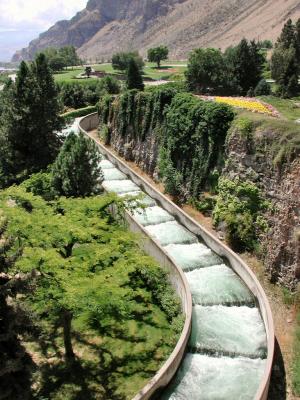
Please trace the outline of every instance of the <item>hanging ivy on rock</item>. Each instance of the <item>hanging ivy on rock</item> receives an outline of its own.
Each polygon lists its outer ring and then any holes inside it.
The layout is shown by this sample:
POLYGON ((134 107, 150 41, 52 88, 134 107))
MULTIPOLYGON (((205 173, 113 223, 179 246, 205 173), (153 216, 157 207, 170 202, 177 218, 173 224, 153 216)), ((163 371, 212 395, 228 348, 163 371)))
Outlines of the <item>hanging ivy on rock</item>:
POLYGON ((161 147, 159 161, 159 171, 161 178, 165 183, 167 190, 171 181, 182 186, 171 192, 179 192, 182 198, 192 197, 196 198, 205 187, 210 173, 214 169, 222 166, 224 147, 227 132, 234 117, 234 114, 231 108, 225 105, 202 101, 189 94, 177 94, 166 112, 161 143, 161 147))

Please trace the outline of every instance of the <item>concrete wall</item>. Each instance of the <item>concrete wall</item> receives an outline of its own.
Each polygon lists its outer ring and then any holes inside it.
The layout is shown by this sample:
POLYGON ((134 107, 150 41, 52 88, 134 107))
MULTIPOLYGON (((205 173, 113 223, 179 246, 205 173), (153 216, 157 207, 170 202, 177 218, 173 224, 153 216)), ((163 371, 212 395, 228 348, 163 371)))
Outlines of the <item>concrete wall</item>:
MULTIPOLYGON (((267 362, 263 379, 256 395, 255 400, 266 400, 267 398, 272 367, 273 361, 275 338, 273 320, 269 304, 265 293, 255 275, 239 256, 235 253, 227 246, 189 216, 165 196, 159 192, 150 184, 131 169, 118 157, 100 143, 96 142, 100 150, 113 164, 132 179, 143 191, 153 198, 165 209, 170 213, 184 226, 199 237, 202 241, 216 253, 222 257, 226 258, 234 270, 241 278, 253 293, 259 306, 265 326, 267 336, 268 350, 267 362)), ((98 124, 98 114, 92 114, 81 119, 80 126, 81 131, 87 134, 89 130, 97 128, 98 124)))

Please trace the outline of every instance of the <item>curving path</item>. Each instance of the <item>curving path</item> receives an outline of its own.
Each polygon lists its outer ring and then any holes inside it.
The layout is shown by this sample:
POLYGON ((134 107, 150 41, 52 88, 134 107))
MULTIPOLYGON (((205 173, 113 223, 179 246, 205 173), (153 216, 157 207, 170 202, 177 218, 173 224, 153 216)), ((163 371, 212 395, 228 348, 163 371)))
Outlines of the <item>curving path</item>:
MULTIPOLYGON (((247 400, 267 398, 268 388, 274 348, 274 334, 272 318, 267 300, 258 282, 246 265, 229 249, 199 226, 200 231, 193 228, 198 225, 162 195, 149 197, 153 188, 147 190, 147 185, 132 181, 132 170, 129 176, 116 167, 122 162, 100 144, 100 151, 109 156, 110 161, 104 156, 100 164, 104 175, 103 186, 106 191, 114 192, 121 196, 144 194, 142 202, 145 208, 132 212, 132 216, 146 231, 182 269, 190 286, 193 300, 193 308, 192 331, 186 354, 177 374, 165 391, 158 398, 165 400, 247 400), (213 251, 210 247, 219 252, 213 251)), ((137 398, 149 398, 141 396, 137 398)))

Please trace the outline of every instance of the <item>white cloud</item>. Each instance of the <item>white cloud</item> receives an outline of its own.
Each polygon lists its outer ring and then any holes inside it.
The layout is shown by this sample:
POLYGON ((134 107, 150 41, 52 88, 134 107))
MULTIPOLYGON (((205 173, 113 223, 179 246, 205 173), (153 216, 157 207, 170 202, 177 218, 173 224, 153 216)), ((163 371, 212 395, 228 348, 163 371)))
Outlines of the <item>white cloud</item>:
POLYGON ((56 22, 63 19, 68 19, 72 17, 86 6, 87 0, 0 0, 0 60, 7 60, 17 50, 28 45, 29 41, 33 39, 46 30, 56 22))
POLYGON ((77 12, 85 7, 87 0, 51 0, 47 1, 39 0, 0 0, 0 9, 1 27, 6 26, 12 28, 18 26, 30 26, 34 23, 35 27, 40 27, 45 30, 58 20, 72 17, 77 12))

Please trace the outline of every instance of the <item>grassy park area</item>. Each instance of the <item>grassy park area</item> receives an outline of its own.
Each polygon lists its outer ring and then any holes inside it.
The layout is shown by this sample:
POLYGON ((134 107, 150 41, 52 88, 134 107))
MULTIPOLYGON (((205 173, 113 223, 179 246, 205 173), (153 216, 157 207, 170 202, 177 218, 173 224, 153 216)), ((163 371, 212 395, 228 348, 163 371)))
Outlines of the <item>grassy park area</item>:
MULTIPOLYGON (((179 62, 177 61, 168 61, 162 65, 158 70, 155 63, 146 62, 144 68, 143 72, 143 76, 145 80, 169 80, 178 79, 182 78, 187 68, 186 65, 186 61, 179 62)), ((55 74, 55 81, 59 83, 65 82, 70 83, 74 82, 79 83, 85 84, 86 82, 90 83, 92 79, 97 79, 92 77, 88 79, 78 79, 76 78, 79 74, 84 73, 85 67, 75 67, 71 69, 70 68, 55 74)), ((96 71, 102 71, 108 74, 114 75, 116 76, 124 74, 122 71, 114 70, 110 63, 106 63, 102 64, 96 64, 91 66, 96 71)))

